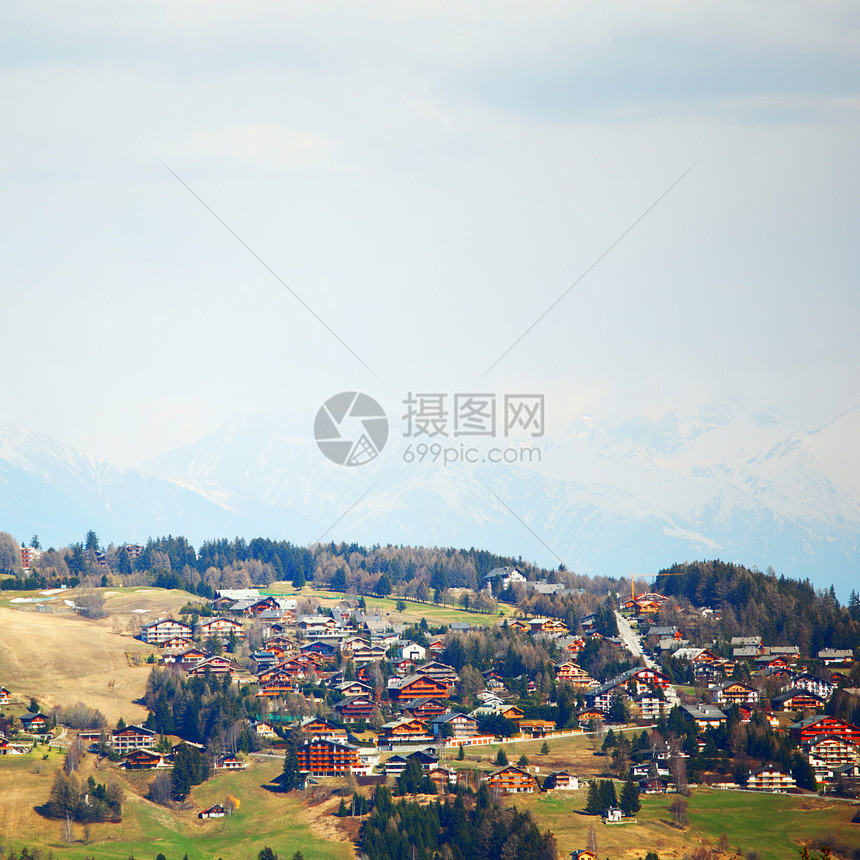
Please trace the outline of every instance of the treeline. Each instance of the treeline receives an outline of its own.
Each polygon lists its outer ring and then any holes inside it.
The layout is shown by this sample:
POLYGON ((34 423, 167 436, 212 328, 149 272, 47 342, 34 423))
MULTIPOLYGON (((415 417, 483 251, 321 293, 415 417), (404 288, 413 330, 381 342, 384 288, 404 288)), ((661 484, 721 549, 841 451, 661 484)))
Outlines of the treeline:
POLYGON ((98 784, 91 775, 86 782, 82 784, 75 772, 67 774, 64 770, 59 770, 55 775, 48 802, 43 809, 48 818, 65 819, 85 823, 112 821, 117 822, 121 820, 124 794, 118 784, 110 781, 106 784, 98 784))
POLYGON ((463 794, 458 793, 452 802, 436 802, 424 805, 405 800, 393 801, 390 791, 384 786, 379 786, 373 796, 371 814, 360 831, 359 844, 363 853, 371 860, 434 860, 437 856, 455 860, 496 860, 502 856, 507 860, 555 860, 557 848, 553 834, 548 831, 541 833, 530 814, 510 807, 504 808, 494 801, 485 785, 478 791, 471 809, 467 808, 463 794))
POLYGON ((716 624, 717 637, 725 639, 735 635, 761 635, 764 642, 770 644, 798 645, 802 652, 814 655, 823 648, 856 649, 860 646, 860 597, 852 590, 848 606, 841 606, 831 585, 828 591, 816 590, 808 580, 796 580, 776 575, 771 568, 765 573, 739 565, 713 560, 674 565, 658 573, 655 587, 659 592, 698 607, 704 606, 721 610, 721 618, 716 624))

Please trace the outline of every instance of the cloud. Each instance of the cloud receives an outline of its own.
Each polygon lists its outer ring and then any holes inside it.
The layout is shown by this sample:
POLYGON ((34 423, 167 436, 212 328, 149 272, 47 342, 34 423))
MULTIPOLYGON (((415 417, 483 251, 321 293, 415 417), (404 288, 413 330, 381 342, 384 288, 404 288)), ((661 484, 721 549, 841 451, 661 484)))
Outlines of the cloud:
POLYGON ((180 146, 185 155, 217 159, 234 159, 266 166, 285 168, 302 168, 327 162, 336 148, 333 139, 325 135, 306 131, 290 131, 273 122, 253 125, 229 125, 222 128, 195 130, 180 146))

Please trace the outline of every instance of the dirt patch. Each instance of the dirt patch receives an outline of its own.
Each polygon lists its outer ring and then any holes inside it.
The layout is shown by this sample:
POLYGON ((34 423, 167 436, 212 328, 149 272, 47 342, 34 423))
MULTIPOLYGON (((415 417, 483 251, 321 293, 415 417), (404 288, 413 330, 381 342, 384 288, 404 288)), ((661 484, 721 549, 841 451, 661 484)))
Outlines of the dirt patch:
POLYGON ((340 797, 330 797, 320 803, 309 802, 305 804, 306 808, 308 825, 314 835, 324 840, 349 843, 352 857, 356 856, 355 845, 360 827, 360 819, 351 817, 339 818, 335 814, 340 802, 340 797))

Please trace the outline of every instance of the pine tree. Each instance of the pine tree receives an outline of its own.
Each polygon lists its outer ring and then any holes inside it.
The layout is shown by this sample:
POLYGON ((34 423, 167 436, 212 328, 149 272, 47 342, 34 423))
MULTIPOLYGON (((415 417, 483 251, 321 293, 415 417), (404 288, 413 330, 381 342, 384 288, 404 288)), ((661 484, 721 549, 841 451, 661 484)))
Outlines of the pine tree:
POLYGON ((498 752, 495 760, 495 764, 499 766, 505 766, 509 763, 508 758, 503 748, 500 748, 498 752))
POLYGON ((591 780, 588 786, 588 791, 585 812, 592 815, 599 815, 602 811, 599 789, 597 781, 591 780))
POLYGON ((600 812, 602 813, 611 807, 616 807, 618 803, 614 783, 610 780, 601 780, 599 786, 598 793, 600 800, 600 812))
POLYGON ((457 758, 458 761, 463 761, 465 758, 464 748, 463 744, 460 744, 459 746, 457 758))
POLYGON ((544 741, 540 750, 541 755, 547 755, 550 751, 549 744, 545 741, 544 741))
POLYGON ((641 807, 639 796, 639 788, 629 777, 625 782, 620 795, 619 806, 625 816, 630 816, 638 812, 641 807))

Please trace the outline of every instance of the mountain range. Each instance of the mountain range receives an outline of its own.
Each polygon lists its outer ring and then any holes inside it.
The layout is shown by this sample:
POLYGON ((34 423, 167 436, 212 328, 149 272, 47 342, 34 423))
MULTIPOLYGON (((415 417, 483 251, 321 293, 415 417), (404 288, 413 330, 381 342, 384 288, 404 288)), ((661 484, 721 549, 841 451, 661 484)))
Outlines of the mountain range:
POLYGON ((475 464, 416 461, 408 462, 407 440, 392 437, 379 457, 365 465, 350 468, 333 464, 320 453, 309 430, 302 438, 274 419, 236 419, 198 441, 131 468, 93 458, 45 435, 0 422, 0 527, 24 541, 37 532, 45 545, 80 540, 91 527, 107 542, 140 542, 157 534, 184 534, 196 546, 207 538, 260 535, 304 544, 320 540, 477 547, 551 566, 562 564, 582 574, 650 576, 672 562, 715 557, 810 580, 818 587, 834 585, 843 599, 856 584, 860 522, 860 469, 855 442, 860 432, 860 408, 846 409, 818 428, 799 429, 772 412, 749 414, 713 403, 688 416, 670 415, 657 422, 642 417, 613 426, 583 416, 559 438, 532 440, 541 457, 514 464, 487 462, 485 447, 475 464))

